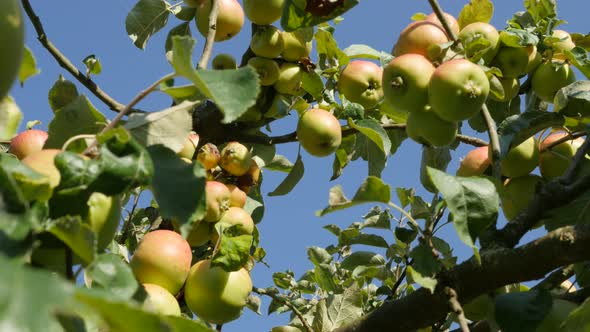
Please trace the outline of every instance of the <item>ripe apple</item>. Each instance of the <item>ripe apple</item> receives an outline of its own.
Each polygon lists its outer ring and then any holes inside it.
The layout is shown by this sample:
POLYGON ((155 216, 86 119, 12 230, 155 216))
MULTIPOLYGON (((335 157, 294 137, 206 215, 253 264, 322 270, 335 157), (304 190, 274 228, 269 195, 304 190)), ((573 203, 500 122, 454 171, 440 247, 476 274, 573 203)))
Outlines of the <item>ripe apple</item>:
MULTIPOLYGON (((459 24, 458 23, 454 16, 448 13, 444 12, 443 15, 451 30, 455 35, 459 34, 460 30, 459 24)), ((438 25, 442 28, 444 27, 438 18, 435 13, 431 13, 424 18, 424 21, 427 21, 432 22, 438 25)))
POLYGON ((482 146, 474 149, 467 153, 465 157, 461 160, 460 165, 456 173, 457 176, 469 177, 470 176, 479 176, 484 174, 484 173, 491 164, 491 159, 490 159, 488 150, 489 150, 488 146, 482 146))
POLYGON ((252 289, 252 282, 248 271, 242 268, 240 271, 227 272, 220 267, 211 267, 211 260, 203 260, 196 263, 191 269, 186 283, 184 296, 187 304, 191 311, 200 318, 208 322, 216 324, 223 324, 238 318, 247 302, 247 298, 252 289))
POLYGON ((517 146, 510 149, 508 153, 501 162, 502 173, 504 176, 513 178, 527 175, 537 167, 539 159, 539 150, 537 140, 533 137, 529 138, 517 146))
POLYGON ((321 109, 311 109, 302 114, 299 119, 296 132, 299 141, 303 148, 309 153, 314 156, 321 157, 327 156, 335 152, 340 145, 342 137, 340 124, 337 118, 329 112, 321 109))
POLYGON ((280 69, 278 65, 274 60, 261 57, 254 57, 248 60, 248 64, 255 69, 258 74, 260 81, 261 86, 271 86, 279 79, 280 69))
POLYGON ((223 53, 221 54, 216 55, 212 61, 212 65, 213 69, 218 70, 236 69, 237 67, 237 63, 235 58, 232 55, 223 53))
POLYGON ((440 50, 438 46, 449 41, 447 34, 438 24, 430 21, 418 21, 411 23, 401 32, 397 42, 392 51, 393 55, 398 56, 405 54, 419 54, 431 59, 438 57, 440 54, 440 50))
POLYGON ((207 143, 200 148, 197 156, 197 160, 202 163, 202 164, 206 170, 210 170, 214 168, 218 165, 220 158, 220 154, 218 149, 215 145, 211 143, 207 143))
POLYGON ((405 111, 424 110, 428 102, 428 89, 430 80, 435 68, 433 64, 428 59, 421 55, 417 54, 404 54, 393 59, 390 63, 385 66, 382 79, 384 96, 388 103, 396 109, 405 111))
POLYGON ((536 47, 518 47, 511 47, 503 46, 498 51, 492 62, 492 65, 498 68, 502 71, 503 77, 508 78, 516 78, 527 73, 529 63, 529 59, 533 60, 536 55, 536 47), (532 48, 535 50, 531 57, 532 48))
POLYGON ((145 283, 142 285, 147 294, 147 296, 143 304, 143 309, 150 312, 161 315, 181 316, 181 311, 177 300, 169 291, 162 287, 156 284, 145 283))
POLYGON ((184 158, 191 160, 192 160, 193 157, 197 147, 199 143, 199 136, 195 132, 191 132, 185 141, 185 142, 182 148, 177 154, 179 157, 184 158))
POLYGON ((539 166, 542 177, 547 180, 551 180, 564 174, 572 161, 572 159, 579 147, 577 143, 583 140, 579 138, 576 140, 569 140, 551 148, 549 151, 545 149, 554 142, 568 135, 566 132, 558 132, 550 135, 545 138, 540 145, 540 150, 546 150, 540 153, 539 162, 539 166))
POLYGON ((536 175, 524 175, 526 176, 517 177, 509 179, 500 193, 503 211, 508 221, 512 221, 522 210, 528 206, 535 194, 537 186, 543 182, 542 178, 536 175))
POLYGON ((338 87, 339 93, 343 95, 352 102, 357 103, 368 109, 375 107, 383 98, 382 80, 383 70, 379 66, 372 62, 360 60, 356 60, 350 62, 341 73, 338 82, 338 87))
POLYGON ((556 59, 565 60, 566 58, 564 52, 572 50, 576 46, 572 39, 570 34, 563 30, 553 30, 551 38, 545 39, 544 43, 553 50, 552 58, 556 59))
POLYGON ((190 269, 192 258, 192 254, 190 246, 187 241, 183 239, 181 235, 175 232, 168 230, 157 230, 148 233, 143 237, 130 261, 130 265, 137 280, 141 283, 150 283, 158 285, 164 288, 169 292, 174 295, 178 293, 182 287, 186 279, 190 269))
POLYGON ((237 207, 242 208, 245 206, 247 199, 247 194, 235 185, 233 184, 226 184, 227 187, 230 192, 230 207, 237 207))
POLYGON ((499 41, 500 37, 498 32, 494 26, 490 24, 482 22, 475 22, 464 27, 459 34, 458 37, 466 49, 466 56, 471 60, 477 62, 479 59, 483 59, 485 63, 490 63, 498 52, 500 45, 499 41))
POLYGON ((283 41, 283 48, 282 57, 286 60, 290 62, 295 62, 300 60, 303 58, 309 58, 312 48, 312 44, 311 40, 307 40, 306 36, 304 34, 301 30, 297 30, 293 32, 286 32, 284 31, 281 33, 283 41))
POLYGON ((24 29, 23 18, 18 0, 2 0, 0 3, 0 44, 3 50, 0 54, 0 99, 6 96, 18 74, 24 51, 24 29))
POLYGON ((449 122, 444 120, 437 116, 437 114, 431 110, 415 110, 410 112, 407 120, 406 133, 410 138, 419 143, 439 147, 446 146, 452 143, 455 139, 457 132, 458 126, 456 122, 449 122))
POLYGON ((566 319, 572 311, 579 307, 576 303, 575 303, 561 299, 553 299, 552 307, 549 312, 536 328, 535 332, 549 332, 562 331, 561 325, 566 319))
POLYGON ((576 81, 575 74, 570 65, 566 63, 550 62, 545 62, 540 64, 534 72, 531 83, 532 89, 541 100, 551 103, 553 103, 555 96, 560 89, 576 81))
POLYGON ((50 187, 54 188, 58 186, 61 179, 60 173, 54 163, 55 157, 63 151, 56 149, 46 149, 44 150, 37 151, 30 154, 22 160, 22 163, 39 173, 48 177, 50 181, 50 187))
POLYGON ((247 172, 251 165, 252 161, 252 157, 250 151, 247 147, 242 144, 238 142, 229 142, 223 149, 221 152, 220 166, 226 171, 232 175, 237 176, 243 175, 247 172))
POLYGON ((520 88, 520 84, 518 79, 514 78, 498 78, 504 92, 504 98, 497 98, 494 94, 490 93, 489 97, 494 100, 501 102, 507 102, 511 100, 517 96, 519 92, 520 88))
POLYGON ((20 133, 11 140, 8 152, 15 155, 19 159, 23 159, 29 155, 42 150, 44 145, 48 138, 47 132, 40 130, 34 129, 30 129, 20 133))
POLYGON ((304 94, 306 92, 302 89, 302 85, 301 81, 303 76, 303 72, 299 65, 292 63, 283 63, 280 68, 279 77, 277 81, 274 85, 274 89, 278 92, 282 94, 291 95, 295 96, 304 94))
POLYGON ((237 178, 238 186, 239 188, 246 193, 248 193, 251 187, 258 185, 261 175, 261 171, 254 159, 250 168, 247 173, 237 178))
POLYGON ((244 8, 247 18, 254 23, 260 25, 269 25, 281 18, 284 4, 285 0, 243 0, 244 8))
POLYGON ((19 108, 14 101, 10 96, 7 96, 3 98, 0 97, 0 140, 8 140, 13 138, 16 133, 21 122, 23 117, 23 115, 19 108))
POLYGON ((215 231, 213 223, 202 221, 197 221, 193 226, 187 238, 187 241, 191 247, 196 247, 201 246, 205 244, 210 241, 215 231))
POLYGON ((443 63, 436 69, 432 75, 428 92, 430 104, 437 115, 444 120, 451 122, 463 121, 473 116, 480 110, 488 95, 490 87, 488 79, 482 68, 465 59, 456 59, 443 63))
POLYGON ((260 26, 252 37, 250 44, 250 48, 257 56, 271 59, 279 57, 283 51, 284 47, 283 37, 281 31, 277 28, 273 26, 260 26))
POLYGON ((87 203, 89 208, 87 220, 91 228, 97 236, 97 248, 99 252, 102 251, 110 244, 114 237, 118 228, 121 216, 121 200, 119 196, 107 196, 98 192, 91 193, 91 195, 87 203))
MULTIPOLYGON (((234 0, 219 0, 219 13, 217 19, 216 26, 215 41, 218 42, 228 40, 230 39, 239 33, 244 23, 244 13, 242 8, 238 1, 234 0)), ((196 16, 195 14, 197 28, 203 37, 207 37, 209 26, 209 15, 211 11, 211 0, 205 0, 201 5, 196 8, 196 16)))
POLYGON ((207 181, 205 186, 206 200, 206 214, 204 220, 208 222, 217 222, 229 207, 230 193, 228 188, 223 183, 216 181, 207 181))

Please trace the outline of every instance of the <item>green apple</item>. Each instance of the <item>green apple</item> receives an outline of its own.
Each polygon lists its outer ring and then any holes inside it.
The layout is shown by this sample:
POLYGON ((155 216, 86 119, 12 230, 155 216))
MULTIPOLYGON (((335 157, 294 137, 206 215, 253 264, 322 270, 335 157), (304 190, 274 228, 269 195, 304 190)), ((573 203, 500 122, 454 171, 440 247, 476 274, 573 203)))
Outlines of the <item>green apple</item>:
POLYGON ((503 158, 501 162, 502 174, 507 177, 520 177, 528 174, 537 167, 539 160, 539 150, 538 143, 534 137, 529 138, 517 146, 510 149, 507 155, 503 158))
POLYGON ((44 145, 48 138, 47 132, 41 130, 33 129, 29 129, 31 130, 26 130, 20 133, 11 140, 8 152, 15 155, 19 159, 23 159, 32 154, 38 152, 42 150, 44 145))
POLYGON ((417 54, 404 54, 393 59, 389 64, 384 67, 382 80, 384 96, 387 102, 396 109, 405 111, 424 110, 428 102, 428 89, 431 77, 435 69, 434 65, 424 56, 417 54))
POLYGON ((208 222, 217 222, 222 216, 229 207, 230 193, 228 188, 223 183, 216 181, 207 181, 205 186, 206 202, 206 212, 204 220, 208 222))
POLYGON ((218 70, 236 69, 237 68, 237 64, 236 60, 233 56, 229 54, 222 53, 217 55, 216 55, 212 61, 212 65, 213 69, 218 70))
MULTIPOLYGON (((218 0, 219 4, 219 12, 216 24, 215 41, 218 42, 228 40, 232 38, 240 32, 244 23, 244 13, 242 8, 238 1, 234 0, 218 0)), ((211 0, 204 0, 202 4, 196 8, 196 24, 199 31, 203 37, 207 37, 209 29, 209 16, 212 4, 211 0)))
POLYGON ((6 96, 0 100, 0 140, 7 140, 12 139, 14 135, 15 135, 22 120, 23 115, 18 106, 10 96, 6 96))
POLYGON ((197 154, 197 160, 203 165, 206 170, 210 170, 214 168, 218 165, 220 158, 220 153, 216 145, 211 143, 207 143, 200 148, 197 154))
POLYGON ((380 103, 383 98, 382 80, 383 74, 382 68, 371 61, 356 60, 350 62, 341 73, 338 82, 338 87, 339 93, 345 96, 349 101, 360 104, 367 109, 373 108, 380 103))
POLYGON ((278 20, 282 15, 283 7, 285 0, 243 0, 244 8, 247 18, 254 23, 260 25, 269 25, 278 20))
POLYGON ((22 163, 26 165, 37 172, 48 177, 50 181, 50 187, 54 188, 58 186, 60 182, 61 178, 60 172, 57 168, 54 163, 55 157, 63 151, 56 149, 46 149, 30 153, 26 158, 22 159, 22 163))
POLYGON ((492 99, 501 102, 507 102, 518 96, 520 88, 520 84, 518 79, 514 78, 498 78, 499 83, 500 82, 502 89, 504 93, 504 98, 497 98, 494 94, 490 93, 489 96, 492 99))
POLYGON ((536 175, 526 175, 524 176, 509 179, 500 193, 503 211, 508 221, 512 221, 521 211, 529 205, 535 194, 537 186, 543 183, 542 178, 536 175))
POLYGON ((274 85, 274 89, 281 94, 292 95, 298 96, 303 94, 306 92, 302 89, 302 85, 301 81, 303 76, 303 72, 299 65, 292 63, 283 63, 280 68, 279 77, 277 81, 274 85))
POLYGON ((22 14, 18 0, 2 0, 0 3, 0 43, 3 49, 0 53, 0 99, 6 96, 18 74, 24 51, 24 26, 22 14))
POLYGON ((227 187, 230 192, 230 207, 235 207, 244 208, 245 205, 247 200, 247 196, 245 192, 240 189, 240 188, 233 184, 226 184, 227 187))
POLYGON ((545 62, 540 64, 534 72, 531 83, 532 89, 541 100, 551 103, 553 103, 555 96, 560 89, 576 81, 575 73, 569 64, 556 62, 545 62))
POLYGON ((543 140, 541 144, 540 149, 545 151, 540 153, 539 162, 539 166, 542 177, 547 180, 551 180, 564 174, 572 161, 572 159, 579 147, 576 140, 569 140, 559 144, 547 150, 548 146, 552 145, 557 141, 568 135, 566 132, 558 132, 550 135, 543 140))
POLYGON ((302 114, 299 119, 296 132, 299 141, 302 147, 309 153, 314 156, 323 157, 330 155, 335 152, 340 145, 342 138, 341 128, 338 119, 329 112, 321 109, 311 109, 302 114))
MULTIPOLYGON (((504 78, 516 78, 527 73, 531 51, 531 47, 510 47, 504 46, 499 49, 491 64, 500 69, 504 78)), ((534 52, 536 55, 536 47, 534 52)), ((534 59, 535 55, 531 58, 534 59)))
MULTIPOLYGON (((459 24, 454 16, 448 13, 444 12, 443 11, 443 15, 451 30, 455 35, 459 34, 460 30, 459 24)), ((442 28, 443 28, 442 24, 438 18, 435 13, 431 13, 424 18, 424 21, 427 21, 432 22, 438 25, 442 28)))
POLYGON ((556 29, 558 30, 553 30, 551 37, 544 40, 545 45, 551 48, 553 52, 552 58, 564 60, 567 59, 564 52, 572 50, 576 46, 572 39, 570 34, 566 31, 556 29))
POLYGON ((467 153, 465 157, 461 160, 460 165, 456 173, 457 176, 469 177, 470 176, 478 176, 483 175, 488 168, 491 164, 491 159, 490 159, 488 150, 489 150, 488 146, 482 146, 474 149, 467 153))
POLYGON ((441 28, 439 24, 429 21, 417 21, 412 23, 411 23, 401 32, 397 42, 392 51, 393 55, 398 56, 405 54, 419 54, 431 59, 437 58, 440 54, 440 45, 449 42, 449 38, 443 28, 441 28))
POLYGON ((284 47, 283 37, 281 31, 277 28, 273 26, 262 26, 258 27, 250 42, 250 48, 257 56, 271 59, 279 57, 283 51, 284 47))
POLYGON ((191 132, 185 141, 185 142, 182 148, 177 154, 179 157, 184 158, 191 160, 192 160, 199 142, 199 136, 195 132, 191 132))
POLYGON ((98 192, 91 193, 91 195, 87 203, 89 208, 87 220, 91 228, 97 236, 97 248, 99 252, 102 251, 110 244, 114 237, 118 228, 121 216, 121 200, 119 196, 107 196, 98 192))
POLYGON ((184 294, 185 301, 192 312, 205 321, 215 324, 223 324, 229 322, 238 318, 246 304, 248 296, 252 289, 252 282, 248 271, 242 268, 241 270, 230 272, 225 271, 220 267, 211 267, 211 260, 203 260, 196 263, 191 269, 187 279, 184 294))
MULTIPOLYGON (((236 207, 230 207, 223 215, 221 219, 217 222, 224 225, 223 228, 225 229, 239 224, 240 228, 239 235, 252 235, 254 231, 255 227, 254 222, 252 218, 249 213, 242 208, 236 207)), ((219 235, 215 229, 211 237, 211 242, 216 243, 219 237, 219 235)))
POLYGON ((251 165, 252 161, 252 157, 250 151, 247 147, 242 144, 238 142, 229 142, 223 149, 221 152, 220 166, 226 171, 232 175, 236 176, 240 176, 245 174, 249 169, 251 165))
POLYGON ((410 112, 407 121, 406 132, 409 137, 418 143, 425 144, 437 147, 447 146, 453 142, 454 142, 457 132, 458 126, 456 122, 449 122, 442 119, 434 112, 430 110, 415 110, 410 112))
POLYGON ((254 68, 258 74, 260 81, 261 86, 270 86, 274 84, 278 80, 280 73, 280 69, 278 65, 274 60, 260 57, 253 57, 248 60, 248 65, 254 68))
POLYGON ((145 283, 142 285, 147 294, 147 296, 143 304, 143 309, 150 312, 161 315, 181 316, 181 311, 177 300, 169 291, 162 287, 158 285, 154 284, 145 283))
POLYGON ((283 41, 283 48, 282 57, 286 60, 291 62, 295 62, 300 60, 304 58, 309 58, 312 48, 312 44, 311 40, 308 40, 302 30, 297 30, 293 32, 287 32, 283 31, 281 34, 283 41))
POLYGON ((465 48, 467 58, 475 62, 479 61, 479 59, 483 59, 485 63, 491 62, 498 52, 500 45, 499 41, 501 37, 495 27, 490 24, 483 22, 475 22, 464 27, 461 31, 458 36, 465 48))
POLYGON ((552 307, 549 312, 536 328, 535 332, 550 332, 563 331, 561 325, 566 319, 572 311, 579 307, 577 304, 572 302, 560 299, 553 299, 552 307))
POLYGON ((205 244, 210 241, 215 231, 214 228, 214 224, 209 222, 201 221, 197 221, 193 226, 187 238, 187 241, 191 247, 196 247, 201 246, 205 244))
POLYGON ((168 230, 157 230, 148 233, 144 236, 135 251, 131 259, 130 264, 132 270, 135 276, 140 283, 150 283, 158 285, 164 288, 169 292, 174 295, 178 293, 184 284, 190 269, 192 258, 192 253, 189 243, 178 233, 168 230))

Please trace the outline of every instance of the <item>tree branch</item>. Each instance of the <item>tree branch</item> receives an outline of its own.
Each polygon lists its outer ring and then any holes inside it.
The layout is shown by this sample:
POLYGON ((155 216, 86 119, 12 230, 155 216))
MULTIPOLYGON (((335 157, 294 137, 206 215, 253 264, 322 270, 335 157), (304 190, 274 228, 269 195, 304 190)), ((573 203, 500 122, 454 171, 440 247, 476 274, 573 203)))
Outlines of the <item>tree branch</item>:
POLYGON ((540 289, 549 290, 553 289, 557 287, 564 281, 568 279, 574 275, 574 265, 569 265, 559 269, 553 272, 549 275, 542 281, 533 287, 533 289, 540 289))
POLYGON ((54 58, 60 66, 66 70, 71 74, 92 93, 112 110, 116 112, 121 112, 125 106, 114 99, 100 88, 93 80, 86 76, 73 65, 71 61, 54 45, 49 40, 45 32, 41 21, 34 11, 29 1, 30 0, 22 0, 22 4, 25 11, 37 33, 37 37, 39 41, 49 52, 54 58))
POLYGON ((560 228, 526 245, 513 249, 500 249, 481 253, 481 265, 473 258, 447 271, 443 272, 437 277, 438 284, 433 294, 428 289, 422 288, 407 296, 398 300, 385 303, 374 311, 351 324, 337 329, 333 332, 410 331, 429 326, 445 317, 451 309, 448 302, 448 297, 444 291, 445 287, 450 287, 456 290, 461 303, 467 303, 477 296, 491 291, 504 285, 538 279, 558 267, 589 259, 590 255, 590 225, 577 225, 560 228))
POLYGON ((219 0, 211 0, 211 10, 208 19, 209 27, 205 45, 200 59, 197 66, 198 69, 206 69, 210 58, 212 53, 214 43, 217 30, 216 28, 218 13, 219 15, 219 0))
POLYGON ((257 287, 253 287, 253 292, 257 293, 261 295, 265 295, 271 297, 271 298, 284 304, 292 310, 293 312, 299 319, 303 325, 306 331, 307 332, 314 332, 314 331, 305 318, 304 318, 302 313, 288 301, 280 297, 276 294, 257 287))
POLYGON ((544 152, 553 148, 565 142, 576 139, 580 137, 588 136, 588 132, 577 132, 575 133, 571 133, 559 139, 554 141, 540 149, 540 153, 544 152))

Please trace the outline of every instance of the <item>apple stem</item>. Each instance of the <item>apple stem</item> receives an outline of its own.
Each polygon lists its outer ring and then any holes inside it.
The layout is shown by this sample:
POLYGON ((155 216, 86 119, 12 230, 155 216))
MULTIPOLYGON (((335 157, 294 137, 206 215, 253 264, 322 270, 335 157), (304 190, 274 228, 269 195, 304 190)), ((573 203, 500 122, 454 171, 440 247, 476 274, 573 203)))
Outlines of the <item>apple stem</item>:
POLYGON ((391 86, 396 89, 400 89, 403 87, 404 83, 403 77, 399 76, 397 76, 393 78, 391 82, 391 86))
POLYGON ((211 10, 208 17, 209 27, 205 45, 200 59, 197 66, 197 69, 207 69, 207 65, 211 56, 215 40, 216 32, 216 27, 217 19, 219 12, 219 0, 211 0, 211 10))

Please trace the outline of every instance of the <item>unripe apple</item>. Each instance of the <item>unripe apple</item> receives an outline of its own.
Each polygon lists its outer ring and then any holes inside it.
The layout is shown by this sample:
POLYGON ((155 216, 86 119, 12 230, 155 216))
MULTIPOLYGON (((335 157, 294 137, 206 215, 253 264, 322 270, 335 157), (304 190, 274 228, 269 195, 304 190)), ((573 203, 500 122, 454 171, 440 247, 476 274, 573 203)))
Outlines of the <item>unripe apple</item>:
POLYGON ((226 171, 232 175, 237 176, 243 175, 247 172, 251 165, 252 161, 252 157, 250 151, 247 147, 242 144, 238 142, 229 142, 223 149, 221 152, 220 166, 226 171))
POLYGON ((193 226, 187 238, 187 241, 191 247, 196 247, 201 246, 205 244, 210 241, 215 231, 213 223, 202 221, 197 221, 193 226))
POLYGON ((549 62, 545 62, 540 64, 534 72, 531 83, 531 86, 536 95, 542 100, 551 103, 553 103, 555 96, 560 89, 576 81, 575 74, 570 65, 566 63, 549 62))
POLYGON ((283 94, 296 96, 304 94, 306 92, 302 89, 302 85, 301 81, 303 76, 303 72, 299 65, 292 63, 283 63, 280 68, 279 77, 277 81, 274 85, 274 89, 278 92, 283 94))
POLYGON ((19 108, 14 101, 9 95, 5 97, 0 99, 0 140, 7 140, 12 139, 14 135, 15 135, 22 120, 23 115, 19 108))
POLYGON ((44 145, 48 138, 47 132, 40 130, 34 129, 30 129, 20 133, 12 139, 9 148, 8 152, 15 155, 19 159, 23 159, 29 155, 42 150, 44 145))
POLYGON ((539 159, 539 150, 537 140, 532 136, 517 146, 511 149, 501 162, 502 173, 504 176, 513 178, 527 175, 537 167, 539 159))
POLYGON ((102 251, 110 244, 114 237, 118 228, 121 216, 121 200, 119 196, 107 196, 98 192, 93 192, 91 195, 87 203, 89 208, 87 220, 91 228, 97 237, 97 248, 99 252, 102 251))
MULTIPOLYGON (((526 73, 530 73, 534 72, 539 65, 543 62, 543 57, 540 52, 536 52, 535 50, 533 57, 529 57, 529 61, 526 69, 526 73)), ((535 49, 536 51, 536 46, 535 49)))
POLYGON ((248 296, 252 289, 252 282, 249 273, 244 268, 238 271, 228 272, 219 267, 211 267, 211 260, 204 260, 196 263, 191 269, 186 283, 184 296, 187 304, 191 311, 200 318, 208 322, 216 324, 223 324, 236 319, 240 316, 243 308, 246 304, 248 296))
POLYGON ((304 58, 309 58, 312 48, 312 42, 307 40, 306 37, 301 30, 297 30, 293 32, 286 32, 284 31, 281 33, 283 41, 283 48, 282 57, 286 60, 291 62, 295 62, 300 60, 304 58))
POLYGON ((520 88, 520 84, 518 79, 514 78, 498 78, 504 92, 504 98, 497 98, 494 94, 490 93, 489 97, 494 100, 501 102, 507 102, 518 96, 520 88))
POLYGON ((489 93, 490 85, 487 77, 482 68, 464 59, 458 59, 446 62, 442 64, 436 69, 432 75, 428 92, 430 104, 437 115, 444 120, 451 122, 463 121, 478 113, 486 99, 489 93))
POLYGON ((418 21, 411 23, 401 32, 397 42, 392 51, 393 55, 398 56, 405 54, 419 54, 431 59, 438 57, 440 54, 440 50, 439 45, 449 42, 449 39, 445 31, 436 23, 429 21, 418 21))
POLYGON ((228 188, 223 183, 216 181, 207 181, 205 189, 206 197, 206 214, 204 220, 208 222, 217 222, 229 207, 230 193, 228 188))
POLYGON ((246 193, 248 193, 251 187, 258 185, 260 179, 261 171, 254 159, 250 168, 247 173, 237 178, 238 186, 239 188, 246 193))
POLYGON ((143 309, 150 312, 161 315, 181 316, 181 311, 177 300, 169 291, 162 287, 155 284, 145 283, 142 285, 147 294, 147 296, 143 304, 143 309))
POLYGON ((572 39, 570 34, 563 30, 553 30, 551 38, 545 39, 544 44, 549 47, 553 50, 552 58, 564 60, 568 58, 564 54, 565 51, 570 51, 576 46, 572 39))
POLYGON ((482 146, 474 149, 467 153, 465 157, 461 160, 460 165, 456 173, 457 176, 469 177, 470 176, 479 176, 484 174, 484 173, 491 164, 491 158, 489 157, 488 146, 482 146))
POLYGON ((561 325, 566 319, 572 311, 579 307, 577 304, 572 302, 560 299, 553 299, 552 307, 549 312, 536 328, 535 332, 548 332, 563 331, 561 325))
POLYGON ((0 52, 0 99, 6 96, 18 74, 24 51, 24 29, 23 18, 18 0, 2 0, 0 3, 0 45, 2 45, 2 52, 0 52))
POLYGON ((383 86, 384 96, 388 103, 396 109, 405 111, 424 110, 428 102, 428 89, 430 80, 435 68, 433 64, 428 59, 421 55, 417 54, 404 54, 393 59, 383 70, 383 86))
POLYGON ((327 156, 335 152, 340 145, 342 138, 340 123, 336 117, 327 111, 319 109, 310 109, 301 115, 296 130, 298 139, 302 147, 309 153, 314 156, 321 157, 327 156))
POLYGON ((508 221, 512 221, 521 211, 529 205, 535 194, 537 186, 543 183, 542 178, 536 175, 527 175, 509 179, 501 192, 501 199, 503 211, 508 221))
POLYGON ((383 98, 382 80, 383 74, 382 68, 372 62, 360 60, 356 60, 350 62, 341 73, 338 82, 338 88, 339 92, 352 102, 357 103, 368 109, 375 107, 383 98))
POLYGON ((248 60, 248 64, 255 69, 258 75, 262 86, 269 86, 274 84, 278 80, 280 72, 280 69, 278 65, 274 60, 260 57, 254 57, 248 60))
POLYGON ((210 170, 214 168, 218 165, 220 158, 220 153, 216 145, 211 143, 207 143, 200 148, 197 156, 197 160, 203 165, 206 170, 210 170))
MULTIPOLYGON (((448 13, 444 12, 443 15, 451 30, 455 35, 459 34, 460 30, 459 24, 458 23, 454 16, 448 13)), ((427 21, 432 22, 438 25, 442 28, 444 29, 442 24, 438 18, 435 13, 431 13, 424 18, 424 21, 427 21)))
POLYGON ((182 148, 177 154, 179 157, 184 158, 191 160, 192 160, 193 157, 197 147, 199 143, 199 136, 195 132, 191 132, 185 141, 185 142, 182 148))
POLYGON ((240 188, 233 184, 226 184, 227 187, 230 192, 230 207, 235 207, 244 208, 245 205, 247 200, 247 196, 245 192, 240 189, 240 188))
MULTIPOLYGON (((221 223, 225 225, 223 229, 238 225, 240 226, 239 235, 252 235, 254 231, 255 226, 252 218, 248 212, 241 208, 237 207, 230 207, 224 214, 218 223, 221 223)), ((211 237, 211 241, 214 243, 218 242, 219 236, 215 228, 211 237)))
POLYGON ((130 262, 130 266, 135 276, 140 283, 150 283, 158 285, 164 288, 169 292, 174 295, 178 293, 182 287, 186 279, 191 266, 192 256, 191 248, 187 241, 183 239, 181 235, 175 232, 167 230, 156 230, 145 235, 139 244, 130 262))
POLYGON ((46 149, 30 153, 26 158, 22 159, 22 163, 39 173, 48 177, 50 182, 50 187, 53 188, 57 187, 60 183, 61 177, 60 173, 54 163, 55 157, 63 151, 56 149, 46 149))
POLYGON ((475 22, 464 27, 459 34, 458 37, 466 48, 466 57, 476 62, 480 59, 483 59, 485 63, 491 62, 498 52, 500 45, 499 41, 501 36, 493 25, 483 22, 475 22))
MULTIPOLYGON (((218 42, 228 40, 230 39, 239 33, 244 23, 244 13, 240 4, 235 0, 219 0, 219 13, 217 19, 216 26, 215 41, 218 42)), ((209 13, 210 15, 212 5, 211 0, 205 0, 201 5, 196 8, 196 24, 199 31, 203 37, 207 37, 209 29, 209 13)))
POLYGON ((250 48, 257 56, 271 59, 279 57, 283 51, 284 47, 283 37, 281 31, 277 28, 273 26, 262 26, 257 29, 256 33, 252 37, 250 44, 250 48))
POLYGON ((568 168, 579 146, 578 142, 582 141, 584 139, 570 140, 566 141, 555 146, 548 150, 547 147, 551 145, 556 141, 559 140, 568 135, 566 132, 558 132, 550 135, 543 140, 539 148, 544 151, 540 153, 539 162, 539 166, 542 177, 547 180, 551 180, 564 174, 568 168))
POLYGON ((232 55, 223 53, 221 54, 216 55, 212 61, 212 65, 213 69, 218 70, 236 69, 237 67, 237 63, 235 58, 232 55))
POLYGON ((243 0, 244 8, 247 18, 254 23, 260 25, 269 25, 281 18, 284 4, 285 0, 243 0))
POLYGON ((406 130, 407 136, 419 143, 439 147, 446 146, 452 143, 455 139, 457 132, 458 126, 456 122, 449 122, 444 120, 437 116, 437 114, 431 110, 415 110, 410 112, 407 121, 406 130))
POLYGON ((529 58, 534 59, 536 54, 536 46, 534 49, 535 51, 531 58, 531 47, 510 47, 504 46, 499 49, 492 62, 492 65, 499 68, 502 72, 503 77, 508 78, 516 78, 527 73, 529 58))

